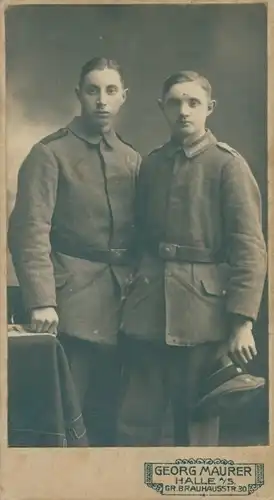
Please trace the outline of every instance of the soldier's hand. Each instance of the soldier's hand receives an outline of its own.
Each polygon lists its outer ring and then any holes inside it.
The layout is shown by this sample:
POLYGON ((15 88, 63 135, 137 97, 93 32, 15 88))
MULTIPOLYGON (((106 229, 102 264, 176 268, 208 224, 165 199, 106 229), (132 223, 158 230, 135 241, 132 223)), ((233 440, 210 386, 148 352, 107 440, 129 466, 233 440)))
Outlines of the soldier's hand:
POLYGON ((57 334, 57 329, 59 320, 58 316, 54 307, 44 307, 42 308, 37 308, 32 310, 31 315, 31 327, 32 331, 39 333, 46 333, 57 334))
POLYGON ((228 353, 229 355, 235 363, 241 366, 242 363, 247 363, 253 359, 257 355, 257 351, 252 331, 252 324, 249 320, 240 325, 234 326, 231 336, 228 342, 228 353))

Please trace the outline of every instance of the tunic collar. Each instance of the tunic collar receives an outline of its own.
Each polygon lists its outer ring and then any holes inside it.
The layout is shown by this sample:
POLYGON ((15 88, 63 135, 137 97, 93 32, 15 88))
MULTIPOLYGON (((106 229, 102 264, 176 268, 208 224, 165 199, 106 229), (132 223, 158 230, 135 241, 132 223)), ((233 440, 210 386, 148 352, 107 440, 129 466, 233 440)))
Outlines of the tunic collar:
POLYGON ((119 143, 119 139, 113 129, 101 134, 94 135, 90 135, 85 128, 82 120, 80 116, 76 116, 66 127, 76 136, 92 145, 99 144, 102 138, 107 145, 112 149, 119 143))
POLYGON ((167 143, 165 147, 166 151, 166 155, 169 157, 173 157, 177 152, 183 150, 187 158, 191 158, 199 154, 204 151, 213 144, 217 144, 217 140, 209 129, 207 129, 204 135, 197 140, 191 144, 182 145, 177 141, 173 138, 167 143))

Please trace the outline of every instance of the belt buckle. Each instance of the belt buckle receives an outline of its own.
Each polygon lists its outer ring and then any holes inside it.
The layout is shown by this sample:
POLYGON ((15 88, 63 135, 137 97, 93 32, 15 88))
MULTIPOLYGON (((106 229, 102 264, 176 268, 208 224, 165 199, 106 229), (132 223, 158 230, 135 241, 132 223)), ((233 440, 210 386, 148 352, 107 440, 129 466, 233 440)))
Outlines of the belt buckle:
POLYGON ((159 248, 159 255, 164 258, 173 260, 176 256, 177 250, 177 245, 170 243, 160 243, 159 248))

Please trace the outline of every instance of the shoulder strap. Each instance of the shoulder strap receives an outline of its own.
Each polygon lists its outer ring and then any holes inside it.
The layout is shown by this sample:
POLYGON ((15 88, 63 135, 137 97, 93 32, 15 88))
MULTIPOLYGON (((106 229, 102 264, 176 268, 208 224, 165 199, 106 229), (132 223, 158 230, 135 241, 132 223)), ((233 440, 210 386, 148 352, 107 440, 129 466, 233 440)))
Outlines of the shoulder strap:
POLYGON ((68 134, 68 129, 66 128, 62 128, 57 131, 47 136, 41 140, 39 142, 45 145, 49 144, 51 142, 64 137, 68 134))
POLYGON ((242 158, 242 157, 239 152, 227 144, 223 142, 217 142, 216 145, 221 149, 226 151, 236 157, 242 158))

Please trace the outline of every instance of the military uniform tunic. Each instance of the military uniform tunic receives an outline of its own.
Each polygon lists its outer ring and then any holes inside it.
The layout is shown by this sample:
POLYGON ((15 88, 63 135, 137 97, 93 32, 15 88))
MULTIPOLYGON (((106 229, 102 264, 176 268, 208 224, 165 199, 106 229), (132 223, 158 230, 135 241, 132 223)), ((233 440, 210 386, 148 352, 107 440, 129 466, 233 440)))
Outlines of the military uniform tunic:
POLYGON ((228 315, 237 314, 255 320, 259 309, 266 272, 266 249, 261 226, 261 200, 258 186, 247 163, 237 152, 224 143, 219 143, 209 130, 196 143, 184 148, 173 139, 162 147, 152 152, 141 165, 138 193, 138 221, 142 258, 124 309, 122 329, 129 335, 144 340, 162 339, 169 345, 193 345, 209 341, 220 341, 227 337, 228 315))
POLYGON ((22 291, 26 309, 50 306, 57 307, 60 322, 59 331, 82 339, 109 344, 115 343, 120 320, 121 299, 131 270, 131 262, 121 265, 84 258, 87 250, 103 252, 112 249, 127 249, 131 254, 134 244, 134 210, 136 181, 139 169, 140 155, 111 131, 99 138, 90 137, 77 116, 68 126, 42 140, 34 146, 20 168, 16 202, 9 224, 9 243, 14 265, 22 291))

